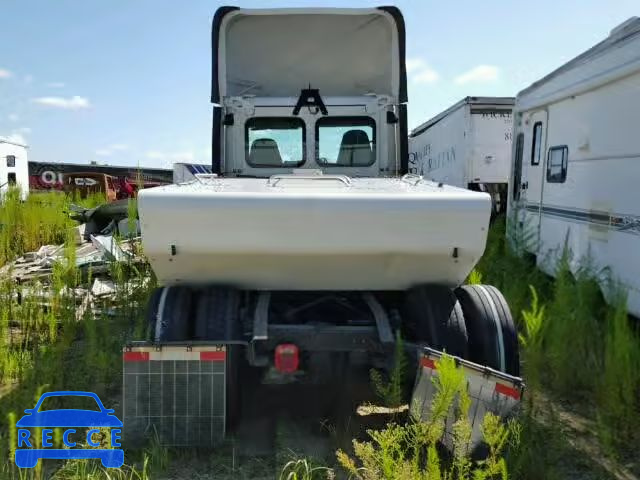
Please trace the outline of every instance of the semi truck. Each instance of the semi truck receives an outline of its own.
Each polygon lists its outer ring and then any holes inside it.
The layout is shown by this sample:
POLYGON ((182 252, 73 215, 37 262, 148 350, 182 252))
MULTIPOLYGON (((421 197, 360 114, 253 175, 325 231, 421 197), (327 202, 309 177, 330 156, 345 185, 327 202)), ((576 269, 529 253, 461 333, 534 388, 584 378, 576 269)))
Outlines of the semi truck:
POLYGON ((409 171, 426 177, 433 180, 464 188, 487 192, 492 196, 494 211, 498 213, 505 211, 507 204, 507 193, 511 159, 512 111, 515 99, 511 97, 486 97, 468 96, 411 131, 409 139, 409 171))
POLYGON ((408 171, 407 101, 404 21, 396 7, 353 9, 243 9, 222 6, 213 17, 212 40, 212 173, 196 173, 193 181, 141 190, 138 199, 143 246, 160 285, 148 304, 148 338, 128 342, 123 348, 123 410, 125 443, 152 431, 165 446, 215 445, 242 420, 242 399, 253 382, 279 386, 319 385, 319 398, 348 389, 349 373, 363 367, 391 370, 398 337, 416 369, 411 411, 418 420, 428 415, 433 390, 429 378, 437 373, 437 360, 444 352, 455 357, 467 373, 473 402, 474 443, 480 442, 481 414, 490 410, 506 416, 522 397, 517 335, 507 303, 496 287, 463 283, 484 252, 491 209, 490 195, 430 181, 408 171))

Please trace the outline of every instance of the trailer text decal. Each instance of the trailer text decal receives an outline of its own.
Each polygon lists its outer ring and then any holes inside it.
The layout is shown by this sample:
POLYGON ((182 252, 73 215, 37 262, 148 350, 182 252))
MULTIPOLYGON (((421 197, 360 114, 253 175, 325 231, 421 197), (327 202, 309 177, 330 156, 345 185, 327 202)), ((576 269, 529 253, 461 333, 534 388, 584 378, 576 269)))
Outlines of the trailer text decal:
POLYGON ((410 173, 414 173, 422 175, 427 174, 432 171, 448 166, 456 161, 456 155, 455 146, 431 156, 431 145, 427 144, 419 151, 409 153, 410 173))

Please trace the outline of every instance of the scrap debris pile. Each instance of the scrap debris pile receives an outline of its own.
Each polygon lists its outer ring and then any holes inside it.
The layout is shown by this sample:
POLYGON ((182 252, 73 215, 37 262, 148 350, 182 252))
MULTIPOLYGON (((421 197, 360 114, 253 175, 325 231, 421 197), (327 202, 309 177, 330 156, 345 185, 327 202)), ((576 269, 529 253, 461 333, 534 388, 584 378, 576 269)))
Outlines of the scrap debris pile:
MULTIPOLYGON (((80 223, 74 230, 75 242, 75 264, 83 285, 75 289, 74 294, 85 308, 95 299, 109 299, 116 295, 116 286, 111 276, 113 263, 121 262, 131 265, 144 264, 144 259, 138 254, 139 224, 138 220, 132 223, 127 216, 128 205, 126 200, 106 204, 90 209, 73 206, 69 216, 80 223)), ((24 285, 21 292, 38 297, 49 297, 56 263, 64 265, 69 261, 64 243, 63 245, 43 245, 37 251, 29 252, 0 268, 0 278, 11 278, 18 286, 38 282, 37 291, 29 292, 29 287, 24 285)), ((81 308, 79 314, 85 310, 81 308)))

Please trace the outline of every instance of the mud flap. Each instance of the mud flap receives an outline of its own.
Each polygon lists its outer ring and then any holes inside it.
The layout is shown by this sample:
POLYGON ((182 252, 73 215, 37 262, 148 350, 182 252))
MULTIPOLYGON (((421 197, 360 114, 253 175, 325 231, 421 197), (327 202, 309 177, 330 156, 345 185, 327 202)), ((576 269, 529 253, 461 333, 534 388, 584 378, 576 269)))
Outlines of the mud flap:
POLYGON ((164 446, 207 447, 220 443, 225 436, 226 412, 225 398, 227 353, 225 346, 192 346, 156 345, 141 342, 124 347, 123 352, 123 398, 122 411, 123 431, 122 440, 125 446, 132 448, 145 446, 147 441, 156 437, 159 443, 164 446))
MULTIPOLYGON (((468 392, 471 399, 471 406, 469 412, 469 419, 472 429, 469 451, 473 451, 483 444, 483 440, 481 426, 486 413, 491 412, 504 419, 514 415, 517 411, 524 389, 522 379, 455 357, 457 365, 463 368, 467 380, 468 392)), ((410 414, 415 421, 428 421, 431 413, 431 404, 437 391, 435 382, 437 375, 437 363, 443 353, 427 348, 418 356, 419 362, 418 369, 410 406, 410 414)), ((448 448, 452 448, 454 415, 451 411, 446 422, 443 442, 448 448)))

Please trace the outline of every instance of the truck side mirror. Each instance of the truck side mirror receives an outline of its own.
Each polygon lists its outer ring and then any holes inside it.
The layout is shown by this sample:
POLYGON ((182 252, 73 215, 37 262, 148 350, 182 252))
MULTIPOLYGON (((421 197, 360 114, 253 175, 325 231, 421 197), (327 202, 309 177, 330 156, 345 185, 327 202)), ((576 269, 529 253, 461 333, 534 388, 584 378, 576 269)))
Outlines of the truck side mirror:
POLYGON ((395 113, 391 111, 387 111, 386 114, 386 122, 389 124, 397 124, 398 122, 398 118, 395 114, 395 113))

